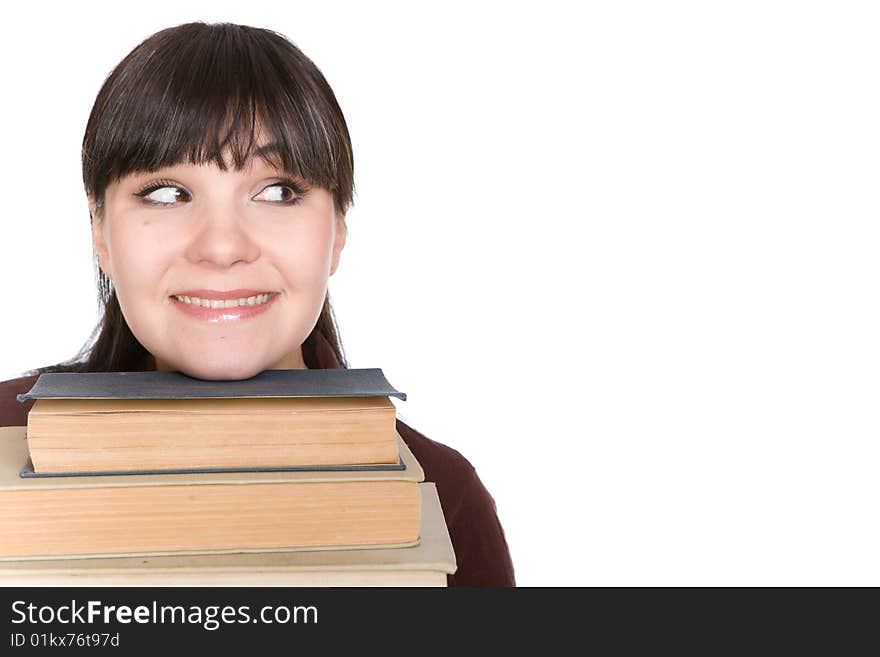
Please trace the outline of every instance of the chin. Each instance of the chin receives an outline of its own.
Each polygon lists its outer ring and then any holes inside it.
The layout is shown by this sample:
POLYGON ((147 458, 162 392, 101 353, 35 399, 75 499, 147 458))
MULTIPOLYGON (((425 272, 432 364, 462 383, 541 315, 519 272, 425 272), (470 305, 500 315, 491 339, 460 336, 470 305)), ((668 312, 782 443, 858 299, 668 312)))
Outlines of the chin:
POLYGON ((174 364, 174 369, 191 377, 206 380, 237 380, 248 379, 268 368, 259 362, 197 361, 193 362, 185 361, 174 364))

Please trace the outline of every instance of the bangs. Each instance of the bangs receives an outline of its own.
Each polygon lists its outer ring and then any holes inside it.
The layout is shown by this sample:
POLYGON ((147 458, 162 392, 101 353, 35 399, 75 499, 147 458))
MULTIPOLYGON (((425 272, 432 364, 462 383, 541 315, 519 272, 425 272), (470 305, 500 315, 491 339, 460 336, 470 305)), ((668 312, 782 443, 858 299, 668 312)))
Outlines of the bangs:
POLYGON ((111 73, 98 95, 83 141, 83 174, 87 193, 100 201, 107 186, 130 173, 153 171, 178 164, 214 164, 222 170, 246 168, 256 156, 275 169, 333 192, 338 210, 345 211, 352 200, 353 182, 351 145, 345 122, 332 91, 317 67, 284 37, 265 29, 229 24, 190 23, 158 32, 136 47, 111 73))

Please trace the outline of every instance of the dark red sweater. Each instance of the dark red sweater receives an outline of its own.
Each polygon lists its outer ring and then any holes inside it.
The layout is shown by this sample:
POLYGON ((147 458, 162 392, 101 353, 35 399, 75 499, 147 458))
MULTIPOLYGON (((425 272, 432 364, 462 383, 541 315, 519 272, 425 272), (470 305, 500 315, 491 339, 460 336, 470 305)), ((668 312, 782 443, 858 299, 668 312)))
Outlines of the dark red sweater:
MULTIPOLYGON (((514 571, 503 529, 498 519, 495 502, 479 478, 473 466, 456 450, 431 440, 398 419, 397 430, 423 468, 426 481, 435 482, 452 541, 458 567, 456 573, 448 577, 448 586, 515 586, 514 571)), ((37 377, 30 376, 0 382, 0 426, 26 426, 26 415, 34 401, 19 403, 15 396, 30 390, 37 377)), ((304 347, 304 359, 309 368, 339 368, 340 364, 329 344, 321 335, 315 335, 313 350, 304 347)))

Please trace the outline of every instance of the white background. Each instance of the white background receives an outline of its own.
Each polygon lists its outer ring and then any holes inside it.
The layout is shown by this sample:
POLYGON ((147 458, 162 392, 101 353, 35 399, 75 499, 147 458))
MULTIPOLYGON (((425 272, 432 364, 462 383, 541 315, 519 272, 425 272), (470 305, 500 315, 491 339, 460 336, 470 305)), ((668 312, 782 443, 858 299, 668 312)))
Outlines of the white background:
POLYGON ((192 20, 242 22, 282 32, 316 62, 332 86, 348 121, 354 143, 357 195, 348 217, 349 239, 330 291, 352 367, 379 367, 410 399, 398 405, 401 417, 429 437, 456 448, 472 462, 496 501, 521 585, 880 585, 878 450, 878 174, 880 170, 880 21, 870 2, 764 2, 463 3, 191 2, 27 4, 5 9, 0 42, 3 206, 0 233, 3 310, 0 379, 68 358, 83 344, 97 318, 87 212, 79 159, 83 130, 96 93, 113 66, 142 39, 162 28, 192 20))

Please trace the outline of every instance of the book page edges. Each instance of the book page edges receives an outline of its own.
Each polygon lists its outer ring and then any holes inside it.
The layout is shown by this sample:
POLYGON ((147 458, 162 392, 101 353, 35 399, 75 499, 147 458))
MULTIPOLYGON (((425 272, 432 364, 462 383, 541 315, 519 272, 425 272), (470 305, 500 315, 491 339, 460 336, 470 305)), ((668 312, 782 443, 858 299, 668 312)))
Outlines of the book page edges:
POLYGON ((85 573, 77 571, 61 572, 47 574, 30 572, 20 573, 15 572, 7 573, 0 569, 0 586, 11 587, 48 587, 71 586, 128 587, 179 587, 183 586, 212 587, 388 587, 400 588, 404 587, 435 588, 447 586, 447 574, 441 571, 427 570, 339 570, 264 572, 207 572, 195 571, 160 573, 148 571, 132 571, 117 573, 85 573))
POLYGON ((123 574, 131 571, 165 573, 276 572, 337 570, 342 571, 369 570, 434 570, 452 574, 457 570, 456 559, 435 483, 430 482, 419 483, 421 499, 420 539, 409 546, 372 546, 368 549, 343 545, 332 549, 285 549, 250 551, 229 551, 205 553, 181 552, 137 556, 133 554, 91 557, 64 557, 6 558, 0 559, 0 581, 17 574, 77 573, 86 577, 91 574, 123 574))
POLYGON ((104 475, 39 478, 24 478, 19 475, 28 458, 25 427, 0 427, 0 490, 45 489, 165 485, 227 484, 368 481, 411 481, 415 483, 424 481, 424 471, 402 438, 397 433, 398 449, 406 470, 330 471, 296 471, 229 473, 104 475))

